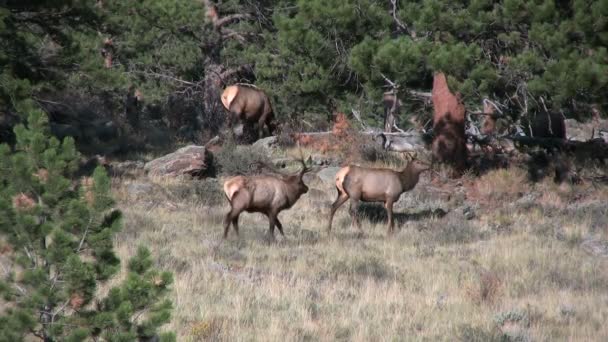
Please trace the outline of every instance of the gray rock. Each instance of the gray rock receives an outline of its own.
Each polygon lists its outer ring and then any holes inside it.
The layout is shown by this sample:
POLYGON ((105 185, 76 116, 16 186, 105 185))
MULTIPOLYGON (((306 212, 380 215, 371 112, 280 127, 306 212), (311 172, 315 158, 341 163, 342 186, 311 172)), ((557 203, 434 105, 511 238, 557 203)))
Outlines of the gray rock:
POLYGON ((581 243, 581 247, 587 252, 597 257, 608 258, 608 241, 598 239, 594 238, 587 238, 581 243))
POLYGON ((589 140, 593 138, 605 138, 602 136, 602 132, 608 131, 608 120, 604 119, 596 120, 598 121, 579 122, 574 119, 567 119, 563 121, 565 122, 567 138, 571 140, 584 141, 589 140))
POLYGON ((276 147, 277 140, 277 136, 268 136, 270 137, 263 138, 258 140, 252 144, 253 149, 254 148, 258 148, 262 149, 269 150, 275 147, 276 147))
POLYGON ((325 183, 329 184, 333 184, 335 183, 335 179, 337 172, 342 168, 338 167, 328 167, 321 170, 317 173, 317 176, 325 183))
POLYGON ((468 206, 463 209, 463 214, 464 218, 468 220, 472 220, 476 216, 474 211, 470 206, 469 208, 468 206))
POLYGON ((148 174, 158 176, 177 176, 181 175, 202 176, 204 175, 210 166, 211 156, 209 151, 203 146, 190 145, 179 149, 174 152, 146 163, 144 169, 148 174))

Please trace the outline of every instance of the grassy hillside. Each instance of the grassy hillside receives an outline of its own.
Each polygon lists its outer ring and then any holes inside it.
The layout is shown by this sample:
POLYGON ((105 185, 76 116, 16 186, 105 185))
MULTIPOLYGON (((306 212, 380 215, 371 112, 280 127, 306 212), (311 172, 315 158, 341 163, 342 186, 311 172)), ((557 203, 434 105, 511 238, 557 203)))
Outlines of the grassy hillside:
POLYGON ((286 238, 271 244, 267 238, 268 220, 259 214, 242 214, 240 240, 232 231, 227 241, 221 240, 223 216, 229 207, 221 192, 221 178, 201 181, 149 179, 143 176, 133 179, 114 179, 114 192, 125 215, 125 228, 115 242, 122 260, 134 254, 138 245, 144 243, 153 251, 159 266, 174 271, 174 318, 169 328, 177 332, 179 341, 220 340, 327 340, 425 340, 466 341, 517 340, 553 341, 557 340, 600 341, 608 339, 608 254, 606 225, 608 189, 591 184, 557 186, 550 182, 527 184, 524 172, 517 168, 489 172, 480 178, 465 177, 458 181, 446 181, 439 175, 426 174, 414 190, 404 195, 395 207, 397 232, 393 238, 386 238, 386 216, 381 206, 367 205, 362 208, 368 219, 363 220, 364 237, 350 223, 347 205, 337 212, 331 237, 325 232, 329 207, 336 194, 333 186, 312 175, 306 180, 311 190, 292 208, 279 216, 285 227, 286 238), (468 221, 463 212, 475 213, 468 221))

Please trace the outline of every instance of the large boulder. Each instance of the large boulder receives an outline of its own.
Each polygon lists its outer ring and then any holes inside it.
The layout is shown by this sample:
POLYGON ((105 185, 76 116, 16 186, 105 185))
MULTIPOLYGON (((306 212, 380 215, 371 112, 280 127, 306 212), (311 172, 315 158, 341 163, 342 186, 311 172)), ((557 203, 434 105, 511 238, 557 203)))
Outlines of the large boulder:
POLYGON ((341 168, 339 167, 328 167, 321 170, 317 173, 317 177, 322 181, 327 184, 335 184, 335 179, 336 175, 341 168))
POLYGON ((212 154, 203 146, 190 145, 179 149, 174 152, 159 158, 153 160, 145 164, 144 169, 149 175, 158 176, 171 176, 188 175, 198 177, 210 176, 212 169, 212 154))
POLYGON ((264 152, 269 152, 272 148, 276 147, 277 141, 277 137, 275 136, 268 136, 270 137, 263 138, 258 140, 252 144, 252 148, 256 148, 266 151, 264 152))

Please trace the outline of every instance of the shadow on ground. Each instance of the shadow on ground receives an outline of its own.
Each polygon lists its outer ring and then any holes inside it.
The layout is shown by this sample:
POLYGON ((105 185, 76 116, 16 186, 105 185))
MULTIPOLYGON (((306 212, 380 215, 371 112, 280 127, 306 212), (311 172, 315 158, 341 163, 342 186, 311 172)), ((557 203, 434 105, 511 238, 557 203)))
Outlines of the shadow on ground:
MULTIPOLYGON (((394 222, 397 226, 409 221, 418 221, 432 217, 442 217, 447 214, 443 209, 439 208, 427 209, 415 212, 398 212, 394 210, 393 211, 394 222)), ((358 212, 363 221, 368 221, 375 224, 383 223, 387 223, 388 218, 386 210, 381 204, 372 204, 364 203, 359 206, 359 210, 358 212)))

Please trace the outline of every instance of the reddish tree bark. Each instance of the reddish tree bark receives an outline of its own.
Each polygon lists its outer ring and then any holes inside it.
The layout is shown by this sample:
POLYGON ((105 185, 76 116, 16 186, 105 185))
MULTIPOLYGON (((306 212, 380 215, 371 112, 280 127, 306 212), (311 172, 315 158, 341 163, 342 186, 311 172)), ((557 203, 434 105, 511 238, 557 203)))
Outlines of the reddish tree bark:
POLYGON ((446 77, 443 73, 437 73, 434 77, 432 96, 434 110, 433 125, 434 137, 432 145, 433 157, 435 160, 453 165, 456 170, 460 172, 466 168, 467 154, 465 130, 465 108, 458 96, 453 94, 449 89, 446 77))

